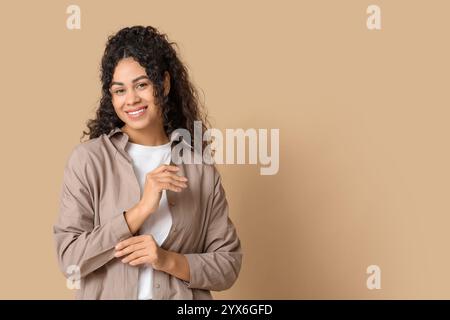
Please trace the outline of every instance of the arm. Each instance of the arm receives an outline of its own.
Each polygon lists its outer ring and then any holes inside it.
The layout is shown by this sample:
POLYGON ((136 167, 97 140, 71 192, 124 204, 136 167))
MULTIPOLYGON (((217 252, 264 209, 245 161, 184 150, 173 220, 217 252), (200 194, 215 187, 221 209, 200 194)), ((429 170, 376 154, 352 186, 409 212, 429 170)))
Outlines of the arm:
POLYGON ((114 255, 116 258, 120 258, 123 263, 128 263, 132 266, 138 266, 146 264, 151 265, 155 270, 159 270, 167 273, 185 281, 189 281, 190 277, 189 266, 186 257, 181 254, 163 249, 158 245, 152 235, 148 234, 145 234, 129 238, 119 243, 115 247, 116 251, 114 255))
POLYGON ((127 218, 122 212, 103 225, 94 227, 94 212, 91 193, 86 177, 86 156, 80 148, 75 148, 71 155, 65 167, 60 202, 59 216, 53 227, 53 232, 60 269, 66 277, 69 265, 77 265, 80 269, 80 276, 83 277, 101 267, 113 258, 114 246, 120 241, 132 236, 132 232, 128 226, 126 219, 135 220, 140 211, 135 208, 127 212, 127 218))
POLYGON ((229 288, 235 281, 240 270, 242 255, 240 247, 240 242, 237 236, 236 231, 228 216, 228 207, 224 191, 221 184, 219 175, 215 171, 214 188, 211 210, 209 214, 204 253, 181 254, 160 248, 151 235, 141 235, 124 240, 116 246, 115 257, 121 258, 123 263, 128 263, 133 266, 141 265, 146 263, 152 265, 154 269, 162 271, 181 279, 191 288, 220 291, 229 288))
POLYGON ((190 282, 190 271, 188 261, 186 257, 182 254, 177 253, 172 251, 168 251, 161 248, 161 261, 162 261, 160 266, 156 265, 155 269, 165 272, 182 280, 186 282, 190 282))
MULTIPOLYGON (((225 290, 231 287, 236 280, 240 271, 242 260, 242 256, 241 245, 235 228, 229 217, 229 209, 224 188, 221 183, 221 176, 213 165, 214 175, 214 187, 211 211, 205 242, 204 253, 196 253, 184 254, 188 264, 190 273, 188 287, 193 288, 217 291, 225 290)), ((181 266, 178 271, 182 270, 186 271, 186 266, 181 266)))
POLYGON ((131 233, 134 235, 140 228, 150 214, 149 211, 145 210, 141 202, 140 202, 125 212, 124 214, 126 222, 129 228, 131 233))

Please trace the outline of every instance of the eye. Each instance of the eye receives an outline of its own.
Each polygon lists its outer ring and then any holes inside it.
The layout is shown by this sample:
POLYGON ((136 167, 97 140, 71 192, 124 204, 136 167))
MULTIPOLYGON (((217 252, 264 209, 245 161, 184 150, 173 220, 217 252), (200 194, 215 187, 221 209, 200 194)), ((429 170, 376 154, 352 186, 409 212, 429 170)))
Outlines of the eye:
POLYGON ((112 92, 115 93, 113 94, 119 95, 123 94, 125 90, 123 89, 118 89, 112 92))
POLYGON ((146 83, 139 83, 137 86, 138 88, 143 89, 147 87, 149 85, 146 83))

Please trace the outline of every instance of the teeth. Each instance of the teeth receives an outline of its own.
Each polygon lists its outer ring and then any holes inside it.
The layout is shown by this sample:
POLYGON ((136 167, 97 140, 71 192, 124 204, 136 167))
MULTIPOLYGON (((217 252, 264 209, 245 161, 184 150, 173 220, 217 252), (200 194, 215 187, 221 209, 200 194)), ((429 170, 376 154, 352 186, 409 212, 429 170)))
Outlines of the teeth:
POLYGON ((144 112, 145 108, 138 110, 134 112, 127 112, 132 115, 136 115, 140 113, 144 112))

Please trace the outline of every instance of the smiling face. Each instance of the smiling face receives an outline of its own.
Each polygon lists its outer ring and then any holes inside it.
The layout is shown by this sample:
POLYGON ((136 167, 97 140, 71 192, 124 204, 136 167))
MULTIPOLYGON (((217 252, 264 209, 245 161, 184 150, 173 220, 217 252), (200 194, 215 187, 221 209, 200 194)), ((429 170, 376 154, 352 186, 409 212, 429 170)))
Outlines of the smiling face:
POLYGON ((153 86, 146 73, 146 70, 136 61, 132 58, 126 58, 119 61, 114 71, 113 77, 110 89, 113 106, 118 117, 125 123, 125 127, 134 130, 146 129, 150 126, 162 126, 162 119, 159 107, 155 105, 153 86))

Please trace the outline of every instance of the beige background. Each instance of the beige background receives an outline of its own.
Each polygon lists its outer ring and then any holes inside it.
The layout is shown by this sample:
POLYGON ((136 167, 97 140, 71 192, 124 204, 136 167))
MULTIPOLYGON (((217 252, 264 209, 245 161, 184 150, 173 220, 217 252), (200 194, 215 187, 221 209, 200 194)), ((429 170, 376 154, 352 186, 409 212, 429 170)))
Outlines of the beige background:
POLYGON ((100 96, 99 63, 107 36, 126 26, 139 24, 156 26, 178 43, 196 85, 203 90, 213 125, 218 128, 280 128, 280 170, 276 176, 261 176, 257 165, 220 166, 231 209, 230 214, 238 229, 245 253, 240 277, 232 289, 214 294, 216 298, 302 299, 307 298, 369 298, 450 298, 449 203, 448 191, 450 186, 449 115, 450 54, 448 40, 450 3, 446 1, 316 1, 206 1, 78 1, 9 1, 0 12, 2 136, 1 179, 2 213, 0 235, 1 246, 0 299, 71 299, 74 293, 65 288, 65 280, 57 267, 51 228, 57 214, 63 166, 71 149, 77 144, 87 119, 92 117, 100 96), (366 27, 366 7, 377 3, 382 9, 382 31, 369 31, 366 27), (72 31, 65 29, 66 9, 70 3, 81 6, 82 30, 72 31), (382 290, 366 289, 366 268, 373 263, 382 268, 382 290))

